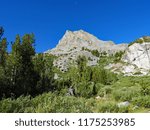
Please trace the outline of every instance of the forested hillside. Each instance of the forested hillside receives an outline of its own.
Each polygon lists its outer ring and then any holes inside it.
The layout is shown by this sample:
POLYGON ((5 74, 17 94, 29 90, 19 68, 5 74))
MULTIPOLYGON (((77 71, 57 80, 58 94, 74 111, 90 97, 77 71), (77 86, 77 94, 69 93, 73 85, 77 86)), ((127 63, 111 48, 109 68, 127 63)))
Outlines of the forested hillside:
POLYGON ((150 76, 147 75, 143 76, 126 76, 120 73, 115 73, 105 68, 110 63, 116 63, 120 62, 123 52, 117 52, 113 55, 102 54, 95 50, 90 51, 99 58, 98 64, 92 66, 86 65, 89 59, 84 56, 78 56, 74 65, 74 62, 70 63, 67 71, 63 72, 57 67, 53 65, 55 59, 59 58, 51 54, 45 53, 36 53, 35 48, 35 39, 34 34, 26 34, 23 36, 17 35, 15 41, 11 43, 7 42, 7 38, 3 37, 4 29, 0 26, 0 112, 150 112, 150 76), (8 52, 8 44, 11 45, 11 51, 8 52))

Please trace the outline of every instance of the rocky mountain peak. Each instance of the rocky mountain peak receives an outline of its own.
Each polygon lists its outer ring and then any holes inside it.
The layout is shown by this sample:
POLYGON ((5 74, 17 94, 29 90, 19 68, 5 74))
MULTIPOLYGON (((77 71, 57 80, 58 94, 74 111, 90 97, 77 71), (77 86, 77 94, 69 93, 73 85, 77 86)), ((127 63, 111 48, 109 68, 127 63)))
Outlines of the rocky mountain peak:
POLYGON ((57 48, 51 49, 53 50, 49 50, 45 53, 51 53, 56 55, 62 53, 67 53, 73 51, 80 51, 83 49, 81 48, 86 48, 90 50, 98 50, 100 52, 104 52, 115 53, 117 51, 124 50, 127 46, 127 44, 116 45, 114 42, 110 41, 104 41, 100 40, 96 37, 93 35, 86 32, 82 30, 76 31, 71 31, 67 30, 62 38, 58 43, 56 47, 57 48))
POLYGON ((92 54, 92 51, 95 50, 99 52, 100 53, 106 52, 109 56, 109 54, 113 54, 120 51, 124 51, 127 47, 129 45, 125 44, 122 44, 118 45, 111 41, 104 41, 100 40, 96 37, 93 35, 86 32, 82 30, 76 31, 71 31, 67 30, 62 38, 54 49, 49 50, 46 52, 44 53, 49 53, 57 56, 58 57, 57 60, 54 61, 54 65, 61 69, 63 71, 67 71, 68 66, 72 61, 76 61, 77 57, 80 56, 85 56, 88 60, 88 65, 91 66, 96 65, 98 62, 99 58, 92 54))
POLYGON ((97 51, 102 54, 103 54, 104 51, 109 57, 109 55, 113 55, 117 52, 121 52, 123 54, 121 58, 121 62, 117 63, 110 63, 106 68, 118 73, 124 73, 124 75, 145 75, 149 74, 150 66, 150 36, 145 36, 138 39, 129 44, 115 44, 114 42, 110 41, 103 41, 98 39, 98 38, 91 34, 82 30, 76 31, 71 31, 67 30, 62 38, 54 49, 49 50, 44 53, 49 53, 57 56, 57 58, 54 62, 54 66, 58 67, 59 69, 66 72, 71 62, 75 65, 75 62, 78 56, 85 56, 88 61, 87 65, 92 66, 97 64, 101 57, 99 57, 93 53, 91 52, 96 50, 97 51))
POLYGON ((62 38, 59 42, 57 46, 56 45, 56 50, 57 48, 60 52, 60 50, 64 52, 64 51, 68 51, 76 49, 81 50, 83 46, 84 47, 90 49, 97 49, 99 48, 99 44, 103 44, 105 42, 100 40, 99 39, 92 35, 82 30, 76 31, 68 31, 68 29, 62 38))

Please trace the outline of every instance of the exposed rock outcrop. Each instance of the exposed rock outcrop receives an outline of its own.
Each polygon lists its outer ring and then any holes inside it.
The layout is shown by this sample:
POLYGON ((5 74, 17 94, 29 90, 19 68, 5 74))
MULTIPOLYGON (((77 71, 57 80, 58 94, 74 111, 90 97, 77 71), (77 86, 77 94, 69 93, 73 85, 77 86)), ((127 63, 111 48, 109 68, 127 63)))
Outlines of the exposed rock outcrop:
POLYGON ((147 36, 145 37, 140 38, 136 40, 130 44, 115 44, 114 42, 110 41, 104 41, 100 40, 91 34, 88 33, 82 30, 78 30, 80 31, 73 31, 75 32, 70 31, 66 31, 65 35, 64 35, 55 48, 47 51, 44 53, 49 53, 54 55, 58 57, 54 62, 54 66, 56 66, 61 70, 64 72, 67 71, 70 64, 76 64, 76 59, 77 61, 78 56, 85 56, 88 62, 87 65, 92 66, 97 65, 97 63, 100 59, 100 57, 93 54, 91 51, 96 50, 100 53, 104 53, 109 56, 110 55, 114 54, 121 51, 125 52, 121 58, 121 62, 115 63, 111 63, 107 66, 105 68, 111 70, 116 73, 122 73, 129 76, 135 75, 140 76, 149 74, 150 66, 150 37, 147 36))
POLYGON ((75 32, 70 31, 66 31, 66 32, 62 39, 61 39, 56 47, 56 48, 47 51, 44 53, 49 53, 58 56, 57 60, 54 61, 54 65, 58 67, 59 68, 63 71, 67 71, 68 67, 69 64, 76 60, 79 55, 81 56, 85 56, 86 57, 88 61, 88 65, 91 66, 96 65, 99 59, 99 57, 94 56, 91 52, 92 50, 96 50, 101 53, 105 51, 108 55, 113 54, 117 52, 125 50, 127 48, 127 44, 120 44, 116 45, 114 42, 110 41, 104 41, 100 40, 94 36, 82 30, 78 30, 80 31, 73 31, 75 32))
POLYGON ((140 43, 136 43, 130 46, 129 47, 125 54, 123 55, 122 60, 125 62, 136 65, 138 68, 149 70, 150 68, 150 43, 146 43, 138 44, 140 43))
POLYGON ((81 51, 83 47, 88 49, 91 50, 99 50, 97 51, 102 52, 104 51, 108 53, 113 53, 124 50, 127 48, 127 44, 118 44, 118 45, 111 41, 104 41, 100 40, 91 34, 88 33, 82 30, 78 30, 80 31, 73 31, 75 32, 70 31, 66 31, 65 35, 63 37, 59 42, 57 46, 54 49, 46 51, 45 53, 51 53, 55 55, 59 55, 64 54, 71 52, 77 51, 81 51))

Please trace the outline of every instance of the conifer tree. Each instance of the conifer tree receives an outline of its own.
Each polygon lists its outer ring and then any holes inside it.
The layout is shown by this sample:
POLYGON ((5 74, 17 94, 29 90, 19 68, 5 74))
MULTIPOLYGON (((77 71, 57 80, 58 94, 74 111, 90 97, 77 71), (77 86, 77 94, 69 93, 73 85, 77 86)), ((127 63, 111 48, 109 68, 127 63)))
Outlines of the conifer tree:
POLYGON ((0 41, 0 65, 4 67, 5 65, 7 54, 7 40, 8 39, 4 38, 0 41))
POLYGON ((21 42, 20 37, 21 36, 17 35, 15 41, 12 45, 12 49, 11 53, 10 53, 8 58, 7 59, 7 64, 6 66, 7 72, 6 74, 8 79, 10 83, 10 86, 13 86, 10 88, 14 90, 12 90, 14 94, 16 92, 14 92, 15 90, 14 89, 18 86, 19 86, 19 83, 20 73, 21 75, 20 71, 22 66, 21 65, 21 59, 20 52, 21 42))
POLYGON ((53 83, 54 79, 53 66, 53 61, 54 57, 51 55, 41 54, 37 54, 34 58, 34 66, 35 70, 39 77, 39 81, 38 79, 36 89, 38 93, 41 93, 46 91, 50 91, 54 90, 54 86, 53 83))
POLYGON ((16 40, 15 41, 12 45, 12 50, 7 61, 7 78, 9 79, 10 87, 15 96, 17 97, 21 95, 26 95, 28 94, 35 95, 34 90, 34 89, 36 85, 37 80, 37 76, 34 70, 33 60, 33 56, 35 55, 34 45, 33 47, 34 41, 34 35, 32 34, 27 34, 23 36, 22 41, 19 35, 16 36, 16 40))
POLYGON ((32 62, 33 57, 35 54, 34 44, 35 40, 34 39, 34 35, 32 34, 28 34, 24 35, 22 39, 22 43, 19 50, 19 54, 21 58, 20 65, 21 63, 20 74, 20 79, 21 83, 20 87, 21 87, 20 89, 24 91, 22 93, 26 95, 27 94, 29 94, 34 95, 35 93, 34 94, 34 89, 36 85, 37 80, 37 76, 34 70, 33 61, 32 62))
POLYGON ((0 26, 0 41, 2 36, 4 32, 4 31, 3 27, 0 26))
POLYGON ((3 32, 4 34, 4 30, 1 26, 0 29, 0 100, 1 98, 6 96, 9 90, 8 91, 8 86, 6 78, 6 60, 8 55, 7 50, 7 40, 6 38, 2 38, 3 32))

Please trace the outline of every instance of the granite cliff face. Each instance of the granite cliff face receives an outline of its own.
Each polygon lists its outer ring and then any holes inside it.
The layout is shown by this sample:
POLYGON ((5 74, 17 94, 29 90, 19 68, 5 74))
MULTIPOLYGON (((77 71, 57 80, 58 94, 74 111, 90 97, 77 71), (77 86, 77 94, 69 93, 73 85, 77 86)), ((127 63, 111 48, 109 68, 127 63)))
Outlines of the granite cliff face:
POLYGON ((75 32, 70 31, 66 31, 66 32, 63 37, 59 42, 57 46, 53 49, 46 52, 49 53, 51 53, 55 55, 58 55, 70 52, 77 51, 82 51, 82 49, 83 47, 88 49, 91 50, 99 50, 97 51, 102 52, 104 51, 110 54, 110 53, 114 53, 125 49, 127 46, 127 44, 120 44, 116 45, 114 42, 110 41, 104 41, 100 40, 91 34, 88 33, 82 30, 78 30, 80 31, 73 31, 75 32))
POLYGON ((105 68, 109 69, 115 72, 116 73, 122 73, 125 75, 145 75, 149 74, 150 66, 150 37, 143 37, 135 41, 131 44, 130 45, 126 44, 115 44, 114 42, 110 41, 104 41, 100 40, 91 34, 88 33, 82 30, 78 30, 80 31, 73 31, 75 32, 70 31, 66 31, 65 35, 64 35, 55 48, 47 51, 44 53, 49 53, 57 56, 58 57, 54 62, 54 66, 57 66, 60 70, 64 71, 64 72, 68 70, 70 63, 76 64, 76 60, 78 56, 85 56, 88 61, 87 65, 92 66, 97 65, 97 64, 100 59, 100 57, 98 57, 92 54, 92 50, 96 50, 100 53, 106 53, 109 57, 109 55, 113 55, 117 52, 123 51, 124 53, 121 58, 121 62, 117 63, 111 63, 107 66, 105 68))
POLYGON ((120 51, 124 51, 127 47, 127 44, 122 44, 116 45, 114 42, 110 41, 104 41, 100 40, 94 36, 82 30, 78 30, 80 31, 73 31, 75 32, 70 31, 66 31, 65 35, 61 39, 56 47, 56 48, 47 51, 44 53, 49 53, 58 56, 57 60, 54 61, 54 65, 58 67, 59 68, 63 71, 67 71, 68 67, 68 64, 69 66, 70 62, 74 62, 77 58, 79 56, 85 56, 88 60, 89 58, 87 65, 91 66, 96 65, 99 59, 99 57, 94 56, 91 52, 92 50, 96 50, 101 53, 104 52, 105 52, 108 54, 113 54, 120 51))
POLYGON ((140 73, 144 75, 149 74, 150 66, 150 37, 144 37, 139 39, 141 40, 141 43, 138 43, 138 41, 135 41, 135 43, 128 47, 128 48, 122 58, 122 62, 123 61, 127 63, 129 63, 129 64, 134 66, 133 72, 136 72, 136 70, 140 73), (145 38, 148 40, 144 40, 144 38, 145 38))
POLYGON ((111 64, 105 68, 113 70, 115 72, 121 72, 125 75, 132 76, 137 76, 150 75, 150 37, 143 37, 141 38, 140 38, 128 45, 128 48, 126 49, 124 54, 121 59, 122 63, 112 64, 111 64))
POLYGON ((122 58, 123 61, 128 63, 136 65, 138 68, 146 69, 150 69, 150 43, 145 42, 141 44, 137 43, 136 43, 130 46, 129 47, 126 51, 126 52, 122 58))

